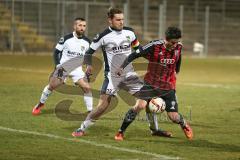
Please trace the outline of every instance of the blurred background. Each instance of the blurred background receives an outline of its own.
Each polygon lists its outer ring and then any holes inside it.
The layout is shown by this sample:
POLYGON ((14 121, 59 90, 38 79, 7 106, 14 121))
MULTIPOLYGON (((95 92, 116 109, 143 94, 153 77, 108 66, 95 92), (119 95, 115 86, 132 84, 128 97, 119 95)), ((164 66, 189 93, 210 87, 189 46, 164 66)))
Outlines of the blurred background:
POLYGON ((183 32, 184 53, 203 57, 214 55, 235 56, 240 56, 240 47, 239 43, 240 39, 240 0, 0 0, 0 52, 10 54, 27 54, 32 53, 36 54, 40 53, 51 54, 56 43, 60 37, 72 31, 72 23, 75 17, 83 17, 88 21, 88 26, 86 34, 91 40, 96 33, 100 32, 107 27, 106 13, 109 7, 113 6, 123 9, 125 16, 125 25, 133 27, 141 43, 145 44, 151 40, 163 37, 165 29, 169 26, 177 26, 181 28, 183 32))

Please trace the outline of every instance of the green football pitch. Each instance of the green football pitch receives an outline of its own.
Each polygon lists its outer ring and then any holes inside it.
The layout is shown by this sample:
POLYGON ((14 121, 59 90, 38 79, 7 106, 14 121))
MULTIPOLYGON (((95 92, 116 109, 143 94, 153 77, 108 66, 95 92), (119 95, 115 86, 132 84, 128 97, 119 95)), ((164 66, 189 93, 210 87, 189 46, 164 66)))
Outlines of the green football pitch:
MULTIPOLYGON (((43 159, 96 160, 141 160, 174 159, 205 160, 210 159, 226 160, 240 159, 240 59, 228 58, 210 58, 204 59, 184 57, 180 73, 177 78, 177 91, 179 106, 179 110, 190 123, 194 132, 194 138, 191 142, 186 139, 181 129, 178 125, 172 123, 166 117, 166 113, 159 114, 158 118, 160 127, 173 133, 173 138, 154 137, 150 134, 144 113, 143 111, 128 129, 125 135, 125 140, 121 142, 115 142, 114 136, 120 125, 125 112, 129 109, 129 105, 133 105, 134 99, 125 92, 120 92, 118 98, 114 100, 110 111, 98 120, 87 132, 86 136, 79 138, 73 138, 71 134, 80 124, 85 117, 86 108, 84 104, 80 89, 72 84, 70 80, 63 86, 53 93, 46 103, 46 105, 40 116, 32 116, 31 111, 33 107, 38 101, 43 88, 48 82, 48 78, 54 67, 51 56, 15 55, 0 55, 0 69, 1 73, 0 86, 0 159, 4 160, 29 159, 43 159)), ((94 64, 95 73, 91 82, 91 85, 94 91, 94 103, 96 107, 98 101, 99 93, 103 78, 103 65, 99 59, 94 64)), ((144 74, 145 65, 139 64, 144 59, 140 59, 134 64, 140 75, 144 74)))

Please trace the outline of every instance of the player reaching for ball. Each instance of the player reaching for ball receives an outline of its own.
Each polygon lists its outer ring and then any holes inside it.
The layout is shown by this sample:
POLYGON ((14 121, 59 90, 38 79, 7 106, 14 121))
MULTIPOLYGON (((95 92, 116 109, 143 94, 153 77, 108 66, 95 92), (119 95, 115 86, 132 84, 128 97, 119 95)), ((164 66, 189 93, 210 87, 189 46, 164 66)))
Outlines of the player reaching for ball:
POLYGON ((117 70, 116 74, 120 76, 123 72, 125 67, 135 59, 139 57, 145 57, 149 62, 147 72, 144 78, 144 86, 140 90, 139 94, 140 99, 139 101, 140 105, 130 109, 126 114, 121 126, 118 132, 115 136, 115 140, 123 140, 123 135, 128 126, 133 122, 137 114, 143 109, 147 108, 148 103, 152 98, 157 97, 161 97, 166 103, 166 109, 167 114, 171 121, 180 125, 184 132, 187 138, 190 140, 193 138, 193 133, 191 128, 189 124, 185 121, 183 117, 178 111, 178 104, 176 96, 176 75, 180 70, 181 60, 181 56, 182 44, 180 43, 181 33, 180 29, 176 27, 168 27, 165 33, 165 39, 152 41, 129 55, 118 70, 117 70), (139 106, 145 106, 143 107, 137 107, 139 106))
MULTIPOLYGON (((101 47, 103 52, 104 60, 105 67, 103 84, 101 90, 99 102, 93 111, 89 113, 85 120, 81 123, 80 128, 76 129, 72 134, 72 136, 77 137, 81 137, 86 135, 86 130, 91 126, 109 109, 111 105, 111 101, 117 96, 117 93, 121 88, 134 96, 138 94, 139 90, 142 88, 143 84, 142 80, 139 78, 133 68, 132 64, 129 64, 125 69, 124 73, 120 76, 116 76, 115 73, 124 61, 127 56, 132 53, 132 49, 136 50, 140 47, 139 42, 132 28, 126 27, 124 25, 124 14, 120 9, 116 8, 110 8, 107 14, 108 17, 109 27, 95 37, 92 42, 89 49, 84 56, 87 67, 86 73, 89 74, 92 72, 92 55, 97 49, 101 47)), ((148 112, 147 114, 149 122, 149 126, 151 130, 151 134, 154 136, 161 136, 168 137, 172 135, 166 131, 160 130, 157 125, 157 120, 155 115, 148 112)), ((140 107, 137 99, 135 106, 140 107)))

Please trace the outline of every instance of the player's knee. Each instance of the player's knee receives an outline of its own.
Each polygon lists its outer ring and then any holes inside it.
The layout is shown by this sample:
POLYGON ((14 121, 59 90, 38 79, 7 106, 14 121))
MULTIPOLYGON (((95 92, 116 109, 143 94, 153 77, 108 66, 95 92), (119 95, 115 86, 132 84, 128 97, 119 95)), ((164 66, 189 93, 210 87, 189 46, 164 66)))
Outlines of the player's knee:
POLYGON ((56 89, 56 88, 64 83, 63 80, 60 80, 54 77, 52 77, 49 82, 49 86, 48 89, 52 91, 56 89))
POLYGON ((48 88, 51 92, 52 91, 56 88, 55 85, 50 83, 48 86, 48 88))
POLYGON ((97 107, 103 109, 101 110, 106 110, 107 109, 109 105, 108 101, 104 100, 106 101, 103 101, 99 102, 97 107))
POLYGON ((179 123, 179 116, 178 112, 168 112, 168 116, 170 120, 174 123, 179 123))
POLYGON ((91 93, 91 89, 90 86, 86 86, 88 87, 83 87, 84 94, 85 93, 91 93))
POLYGON ((147 102, 141 100, 139 101, 138 101, 134 107, 134 109, 137 113, 138 112, 146 108, 147 102))

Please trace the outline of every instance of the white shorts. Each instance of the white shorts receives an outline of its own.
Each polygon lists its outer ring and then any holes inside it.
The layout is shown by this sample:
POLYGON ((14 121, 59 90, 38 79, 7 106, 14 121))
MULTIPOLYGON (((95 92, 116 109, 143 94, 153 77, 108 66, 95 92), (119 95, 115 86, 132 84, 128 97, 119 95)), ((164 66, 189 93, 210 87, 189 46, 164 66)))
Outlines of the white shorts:
POLYGON ((51 76, 62 79, 62 80, 66 81, 66 79, 69 75, 70 79, 71 77, 74 83, 75 83, 80 79, 84 78, 85 76, 85 74, 82 69, 82 66, 81 66, 77 68, 72 71, 68 74, 65 72, 62 73, 64 74, 59 75, 59 68, 55 69, 51 76))
POLYGON ((85 77, 85 73, 83 72, 82 67, 79 67, 75 69, 71 72, 70 73, 68 76, 72 78, 73 82, 75 83, 80 79, 84 78, 85 77))
POLYGON ((116 96, 118 91, 121 89, 125 90, 131 94, 133 95, 134 94, 140 90, 143 86, 143 81, 139 78, 135 72, 129 72, 127 75, 119 77, 118 76, 114 76, 112 75, 108 72, 109 73, 105 73, 105 78, 102 86, 101 93, 101 94, 114 95, 116 96))

